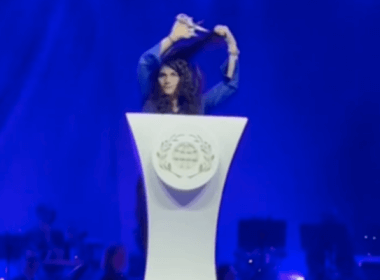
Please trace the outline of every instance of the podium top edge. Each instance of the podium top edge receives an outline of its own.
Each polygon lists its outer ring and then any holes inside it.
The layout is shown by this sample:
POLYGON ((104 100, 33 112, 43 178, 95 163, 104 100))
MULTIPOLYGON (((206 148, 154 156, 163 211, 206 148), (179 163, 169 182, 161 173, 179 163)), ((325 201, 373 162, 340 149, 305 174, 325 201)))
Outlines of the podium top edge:
POLYGON ((238 119, 248 121, 248 119, 247 117, 235 116, 224 116, 204 115, 187 115, 167 114, 147 113, 128 113, 129 112, 125 113, 126 118, 131 117, 150 117, 154 116, 156 117, 175 118, 205 118, 224 119, 238 119))

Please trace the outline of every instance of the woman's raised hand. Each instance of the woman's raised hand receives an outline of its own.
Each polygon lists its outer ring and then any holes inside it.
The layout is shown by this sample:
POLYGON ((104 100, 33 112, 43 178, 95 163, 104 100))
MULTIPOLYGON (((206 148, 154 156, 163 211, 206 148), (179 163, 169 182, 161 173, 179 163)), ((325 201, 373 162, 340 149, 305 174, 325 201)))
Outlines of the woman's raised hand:
POLYGON ((220 36, 225 37, 227 37, 228 33, 229 34, 233 35, 232 34, 228 27, 223 25, 218 25, 214 27, 214 32, 220 36))
POLYGON ((238 50, 236 41, 232 33, 228 27, 223 25, 218 25, 214 27, 214 32, 220 36, 224 37, 228 46, 228 50, 230 54, 234 54, 238 55, 239 54, 239 50, 238 50))
POLYGON ((186 39, 197 36, 195 32, 196 26, 194 23, 192 18, 184 14, 181 14, 177 15, 176 20, 173 26, 170 34, 169 37, 173 42, 177 41, 181 39, 186 39))

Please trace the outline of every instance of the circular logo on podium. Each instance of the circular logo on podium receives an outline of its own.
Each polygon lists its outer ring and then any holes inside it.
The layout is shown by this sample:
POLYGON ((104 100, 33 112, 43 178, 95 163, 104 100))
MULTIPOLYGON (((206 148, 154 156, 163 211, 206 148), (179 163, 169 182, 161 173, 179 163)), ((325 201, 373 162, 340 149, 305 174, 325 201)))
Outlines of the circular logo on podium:
POLYGON ((162 134, 154 146, 152 157, 153 166, 158 176, 164 183, 173 188, 181 190, 192 190, 200 187, 206 184, 215 174, 218 168, 219 160, 216 141, 213 136, 200 127, 190 125, 182 125, 162 134))

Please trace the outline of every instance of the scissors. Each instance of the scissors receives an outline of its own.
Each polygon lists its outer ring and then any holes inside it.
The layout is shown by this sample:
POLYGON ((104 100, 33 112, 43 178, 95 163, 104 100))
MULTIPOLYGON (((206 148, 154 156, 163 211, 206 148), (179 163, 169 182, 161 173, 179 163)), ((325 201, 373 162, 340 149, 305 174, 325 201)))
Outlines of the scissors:
POLYGON ((205 32, 209 32, 209 30, 204 28, 201 26, 200 25, 204 21, 197 22, 199 23, 194 23, 192 18, 191 18, 184 14, 179 14, 176 18, 176 20, 182 23, 187 25, 190 28, 199 31, 205 32))

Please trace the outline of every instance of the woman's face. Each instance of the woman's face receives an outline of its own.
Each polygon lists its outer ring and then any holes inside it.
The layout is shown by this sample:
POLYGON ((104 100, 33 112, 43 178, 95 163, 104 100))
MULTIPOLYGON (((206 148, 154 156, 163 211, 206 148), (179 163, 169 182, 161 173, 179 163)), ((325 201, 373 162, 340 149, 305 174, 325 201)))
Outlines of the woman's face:
POLYGON ((173 69, 167 66, 163 66, 160 70, 158 78, 158 82, 159 82, 162 92, 163 92, 168 95, 171 95, 175 93, 179 83, 180 79, 179 74, 173 69))

